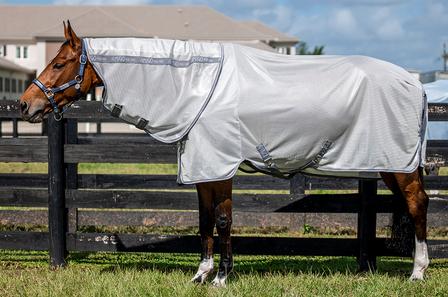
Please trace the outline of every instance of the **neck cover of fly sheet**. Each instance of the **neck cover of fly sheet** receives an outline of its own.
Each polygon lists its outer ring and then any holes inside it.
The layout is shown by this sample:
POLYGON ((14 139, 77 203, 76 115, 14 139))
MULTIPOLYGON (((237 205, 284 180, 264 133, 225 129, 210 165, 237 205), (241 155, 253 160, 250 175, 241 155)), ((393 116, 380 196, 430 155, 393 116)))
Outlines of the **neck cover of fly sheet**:
POLYGON ((426 144, 427 102, 420 82, 403 69, 390 63, 363 56, 287 56, 238 45, 214 43, 152 39, 121 38, 117 39, 85 39, 89 59, 106 86, 104 105, 115 115, 145 131, 156 139, 167 143, 178 142, 178 182, 186 184, 227 179, 233 177, 238 168, 263 172, 284 177, 299 172, 321 175, 377 178, 379 172, 410 172, 423 165, 426 144))
POLYGON ((98 74, 103 80, 106 92, 103 103, 114 114, 146 131, 157 140, 167 143, 177 142, 184 137, 195 123, 211 97, 222 67, 222 47, 218 44, 196 43, 156 39, 118 38, 107 38, 105 39, 85 39, 88 57, 98 74))

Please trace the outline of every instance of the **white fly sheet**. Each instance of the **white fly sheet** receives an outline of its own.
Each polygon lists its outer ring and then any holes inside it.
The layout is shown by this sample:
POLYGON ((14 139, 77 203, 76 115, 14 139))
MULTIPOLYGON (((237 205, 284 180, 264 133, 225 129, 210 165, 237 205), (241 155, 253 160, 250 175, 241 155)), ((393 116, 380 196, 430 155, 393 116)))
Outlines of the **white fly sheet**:
POLYGON ((238 45, 229 44, 134 38, 106 39, 84 39, 90 61, 106 86, 104 105, 117 116, 137 126, 162 142, 178 142, 178 181, 185 184, 228 179, 232 177, 240 166, 281 176, 300 172, 322 175, 363 177, 377 177, 379 172, 412 172, 424 161, 427 114, 426 102, 420 82, 402 68, 386 62, 362 56, 287 56, 238 45))

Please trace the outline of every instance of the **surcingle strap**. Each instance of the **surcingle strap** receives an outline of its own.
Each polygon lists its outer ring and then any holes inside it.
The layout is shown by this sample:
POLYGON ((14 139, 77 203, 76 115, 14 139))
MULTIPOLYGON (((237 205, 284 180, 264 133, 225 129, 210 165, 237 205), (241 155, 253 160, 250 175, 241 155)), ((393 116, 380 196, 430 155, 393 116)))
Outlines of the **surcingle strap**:
POLYGON ((123 106, 121 105, 115 104, 111 113, 113 117, 119 117, 121 113, 123 106))
POLYGON ((264 163, 270 168, 276 168, 276 166, 272 159, 272 158, 269 153, 265 146, 262 144, 260 144, 256 146, 256 148, 260 155, 264 163))
POLYGON ((269 152, 264 145, 265 144, 260 144, 256 146, 256 148, 260 155, 264 163, 267 165, 269 174, 281 178, 287 178, 285 179, 292 177, 292 175, 290 174, 285 174, 280 171, 275 163, 274 163, 272 158, 269 152))
POLYGON ((306 167, 312 167, 317 168, 319 164, 319 163, 323 157, 328 151, 330 148, 332 144, 332 142, 328 140, 327 140, 325 141, 324 141, 319 152, 313 159, 306 167))
POLYGON ((136 126, 139 129, 144 130, 146 127, 148 123, 148 121, 146 119, 142 118, 141 118, 136 126))

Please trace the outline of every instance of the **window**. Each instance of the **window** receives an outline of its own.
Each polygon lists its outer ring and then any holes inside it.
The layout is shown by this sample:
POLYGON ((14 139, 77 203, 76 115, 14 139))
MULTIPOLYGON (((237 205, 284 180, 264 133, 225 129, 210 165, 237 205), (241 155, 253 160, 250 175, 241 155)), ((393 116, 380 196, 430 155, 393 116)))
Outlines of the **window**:
POLYGON ((3 79, 4 78, 0 77, 0 92, 3 92, 3 79))
POLYGON ((23 58, 26 58, 24 59, 28 58, 28 48, 29 47, 25 46, 23 48, 23 58))
POLYGON ((16 79, 12 79, 11 82, 11 92, 13 93, 17 93, 17 81, 16 79))
POLYGON ((21 58, 21 50, 20 46, 16 46, 16 58, 21 58))
POLYGON ((19 93, 23 93, 24 89, 23 82, 23 80, 18 80, 18 91, 19 93))
POLYGON ((6 45, 0 45, 0 57, 5 56, 6 56, 6 45))
POLYGON ((10 80, 9 78, 5 78, 5 88, 4 88, 6 93, 10 92, 10 80))

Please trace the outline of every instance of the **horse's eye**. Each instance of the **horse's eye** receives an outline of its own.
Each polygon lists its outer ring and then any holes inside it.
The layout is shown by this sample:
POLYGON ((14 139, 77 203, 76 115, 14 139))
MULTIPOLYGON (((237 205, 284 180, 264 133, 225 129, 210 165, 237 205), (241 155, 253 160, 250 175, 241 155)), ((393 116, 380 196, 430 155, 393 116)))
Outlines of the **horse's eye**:
POLYGON ((53 65, 53 68, 56 69, 60 69, 64 67, 66 65, 61 63, 57 63, 53 65))

